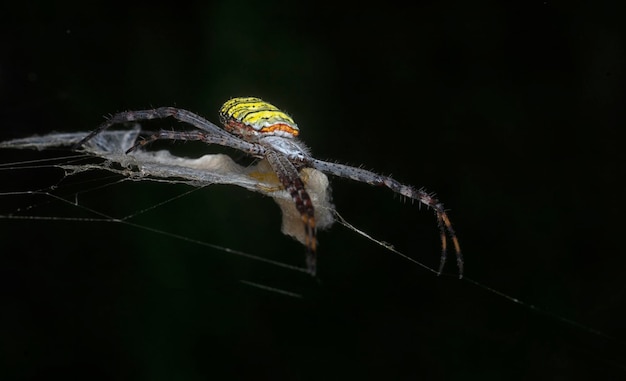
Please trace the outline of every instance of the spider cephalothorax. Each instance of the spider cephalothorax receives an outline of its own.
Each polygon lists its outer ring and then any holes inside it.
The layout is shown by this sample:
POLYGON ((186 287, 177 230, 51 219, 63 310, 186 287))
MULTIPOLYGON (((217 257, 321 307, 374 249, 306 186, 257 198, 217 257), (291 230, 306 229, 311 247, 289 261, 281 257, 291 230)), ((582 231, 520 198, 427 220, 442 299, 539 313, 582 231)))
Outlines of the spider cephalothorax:
POLYGON ((317 248, 315 208, 307 191, 301 174, 302 168, 311 168, 329 174, 377 186, 384 186, 399 194, 422 203, 434 211, 440 231, 442 250, 439 272, 441 272, 446 260, 448 237, 452 240, 457 259, 460 277, 463 273, 463 261, 459 243, 443 205, 432 195, 423 190, 404 185, 389 177, 380 175, 364 169, 316 159, 312 157, 307 147, 297 139, 299 128, 291 117, 271 104, 254 97, 240 97, 228 100, 220 109, 220 119, 224 126, 224 130, 205 119, 187 110, 170 107, 164 107, 148 110, 128 111, 115 114, 77 144, 80 146, 102 131, 115 124, 172 117, 197 129, 189 131, 161 131, 144 140, 137 141, 127 152, 131 152, 139 147, 159 139, 180 140, 194 140, 234 148, 257 158, 267 160, 281 185, 290 195, 300 216, 305 232, 303 241, 307 249, 307 268, 309 273, 315 275, 317 266, 316 253, 317 248))

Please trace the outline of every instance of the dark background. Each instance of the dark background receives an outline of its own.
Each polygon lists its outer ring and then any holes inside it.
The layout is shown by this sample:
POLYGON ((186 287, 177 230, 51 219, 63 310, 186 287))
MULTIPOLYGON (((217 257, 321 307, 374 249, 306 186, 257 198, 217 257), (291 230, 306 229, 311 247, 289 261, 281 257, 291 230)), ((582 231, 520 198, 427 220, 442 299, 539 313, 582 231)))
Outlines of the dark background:
MULTIPOLYGON (((549 1, 502 2, 486 1, 419 2, 411 6, 320 3, 226 1, 202 4, 138 5, 107 2, 3 5, 0 62, 0 141, 55 131, 87 131, 98 125, 105 114, 171 104, 197 112, 215 122, 220 104, 232 96, 255 95, 272 102, 294 116, 316 157, 372 168, 406 183, 434 191, 446 204, 463 246, 468 280, 458 281, 453 260, 440 278, 339 226, 321 234, 319 279, 182 240, 115 223, 0 219, 1 375, 3 380, 68 379, 201 379, 245 376, 260 379, 614 379, 626 377, 623 218, 623 140, 625 43, 623 12, 598 2, 585 6, 549 1), (300 299, 245 285, 242 279, 299 293, 300 299), (488 287, 526 302, 521 305, 489 291, 488 287)), ((296 265, 304 264, 304 248, 279 232, 280 212, 270 199, 239 189, 214 185, 143 214, 131 222, 296 265)), ((70 205, 37 195, 8 196, 7 192, 43 189, 70 199, 80 190, 79 203, 120 218, 190 190, 187 186, 118 181, 104 172, 65 178, 58 168, 13 169, 11 164, 0 171, 0 215, 36 204, 19 215, 95 217, 70 205)), ((439 240, 433 215, 385 190, 334 178, 332 191, 338 211, 355 225, 431 267, 439 265, 439 240)), ((1 150, 2 164, 69 155, 69 151, 42 152, 1 150)), ((199 155, 207 147, 177 144, 176 149, 199 155)))

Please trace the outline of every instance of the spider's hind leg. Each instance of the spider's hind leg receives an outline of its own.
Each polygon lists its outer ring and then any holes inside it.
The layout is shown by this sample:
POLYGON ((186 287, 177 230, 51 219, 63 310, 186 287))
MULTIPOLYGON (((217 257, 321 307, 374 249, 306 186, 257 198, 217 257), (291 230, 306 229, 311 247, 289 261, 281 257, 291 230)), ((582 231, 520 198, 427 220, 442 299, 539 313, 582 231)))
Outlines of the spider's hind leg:
POLYGON ((459 278, 463 278, 464 264, 459 242, 451 223, 441 203, 437 203, 435 208, 435 213, 437 217, 440 233, 442 245, 442 251, 439 269, 437 273, 442 274, 447 257, 447 240, 446 233, 448 234, 454 246, 457 258, 457 266, 459 270, 459 278))
POLYGON ((404 185, 390 178, 380 176, 380 184, 385 186, 397 193, 418 201, 433 210, 436 216, 438 225, 440 232, 440 237, 442 248, 440 263, 438 273, 441 274, 447 260, 448 238, 452 241, 456 255, 460 280, 463 277, 464 267, 463 257, 458 239, 451 222, 442 203, 432 194, 427 193, 424 189, 416 189, 410 186, 404 185))
POLYGON ((448 237, 452 242, 456 254, 459 273, 459 278, 462 278, 464 269, 463 257, 458 239, 442 203, 433 195, 428 193, 422 189, 416 189, 412 187, 401 183, 389 177, 380 175, 364 169, 336 163, 323 161, 315 159, 308 159, 307 164, 320 171, 330 174, 377 186, 385 186, 394 192, 411 199, 415 200, 433 210, 436 216, 440 234, 442 249, 439 271, 441 274, 447 258, 448 237))

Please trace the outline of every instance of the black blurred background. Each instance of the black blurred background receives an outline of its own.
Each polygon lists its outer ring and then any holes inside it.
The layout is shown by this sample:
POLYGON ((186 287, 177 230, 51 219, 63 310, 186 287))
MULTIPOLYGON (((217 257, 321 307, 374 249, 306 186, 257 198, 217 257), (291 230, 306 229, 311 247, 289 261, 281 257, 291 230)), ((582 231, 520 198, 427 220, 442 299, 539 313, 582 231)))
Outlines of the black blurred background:
MULTIPOLYGON (((1 380, 72 379, 213 379, 248 377, 259 379, 618 379, 626 375, 624 318, 623 179, 622 143, 625 49, 623 13, 599 2, 587 5, 547 1, 505 2, 416 2, 413 6, 248 1, 134 5, 99 1, 88 4, 15 2, 2 5, 0 69, 0 141, 56 131, 87 131, 97 126, 105 115, 123 110, 172 105, 191 110, 217 122, 217 109, 230 96, 260 96, 292 114, 316 157, 366 167, 436 193, 449 209, 465 254, 467 277, 486 286, 456 279, 453 260, 440 278, 338 225, 319 236, 319 279, 163 235, 119 224, 0 219, 1 259, 1 380), (249 286, 241 281, 258 283, 299 293, 300 299, 249 286), (487 287, 527 302, 523 306, 489 291, 487 287)), ((304 247, 279 233, 280 211, 269 198, 224 186, 211 186, 143 214, 132 222, 287 263, 303 265, 304 247)), ((6 192, 45 189, 61 181, 54 193, 65 196, 82 191, 77 201, 119 218, 190 190, 186 186, 138 182, 118 183, 103 172, 66 178, 58 168, 0 171, 0 215, 36 204, 30 215, 83 216, 83 212, 36 195, 9 196, 6 192)), ((333 178, 334 203, 341 214, 358 227, 433 268, 439 264, 439 240, 433 215, 385 190, 333 178)), ((68 151, 45 152, 1 150, 2 164, 67 155, 68 151)), ((200 155, 207 147, 177 143, 177 151, 200 155)))

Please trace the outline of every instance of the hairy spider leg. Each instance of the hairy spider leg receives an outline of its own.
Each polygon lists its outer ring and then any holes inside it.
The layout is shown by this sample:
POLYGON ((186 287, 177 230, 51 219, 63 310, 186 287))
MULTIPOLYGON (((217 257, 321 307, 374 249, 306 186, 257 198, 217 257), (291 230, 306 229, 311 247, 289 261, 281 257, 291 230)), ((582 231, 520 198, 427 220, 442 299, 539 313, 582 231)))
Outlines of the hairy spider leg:
POLYGON ((305 232, 305 245, 307 249, 306 256, 306 262, 308 271, 312 276, 316 275, 317 260, 316 255, 317 246, 316 229, 316 224, 314 214, 314 207, 309 195, 305 188, 296 168, 287 157, 276 152, 267 150, 266 157, 286 191, 289 192, 294 202, 304 224, 305 232))
POLYGON ((216 136, 203 131, 174 131, 162 130, 145 139, 139 140, 124 153, 129 154, 141 146, 145 146, 157 140, 171 140, 194 141, 201 141, 208 144, 215 144, 232 148, 237 149, 259 158, 265 155, 266 150, 262 145, 247 142, 230 135, 222 136, 216 136))
MULTIPOLYGON (((200 140, 229 147, 243 151, 259 157, 263 155, 265 150, 259 145, 245 141, 229 133, 207 120, 194 113, 183 109, 179 109, 172 107, 162 107, 154 109, 122 112, 113 115, 74 146, 75 150, 103 131, 114 125, 119 124, 172 117, 177 120, 188 124, 206 132, 206 134, 190 134, 188 140, 200 140)), ((167 135, 165 130, 156 135, 163 135, 162 139, 172 139, 172 135, 167 135)), ((147 140, 154 141, 160 138, 152 139, 154 136, 147 140)), ((131 151, 135 149, 136 144, 129 150, 131 151)), ((183 137, 175 138, 173 139, 184 139, 183 137)))
POLYGON ((442 249, 440 264, 438 272, 441 274, 447 258, 447 235, 451 239, 456 255, 459 272, 459 278, 462 278, 464 269, 463 257, 458 239, 442 203, 436 198, 422 189, 416 189, 410 186, 405 185, 389 177, 380 175, 370 171, 341 164, 323 161, 311 158, 308 158, 307 164, 320 171, 340 177, 347 178, 372 185, 380 186, 384 186, 395 192, 414 200, 416 200, 425 205, 434 211, 437 218, 440 234, 442 249))

